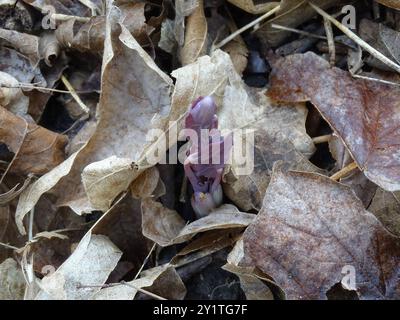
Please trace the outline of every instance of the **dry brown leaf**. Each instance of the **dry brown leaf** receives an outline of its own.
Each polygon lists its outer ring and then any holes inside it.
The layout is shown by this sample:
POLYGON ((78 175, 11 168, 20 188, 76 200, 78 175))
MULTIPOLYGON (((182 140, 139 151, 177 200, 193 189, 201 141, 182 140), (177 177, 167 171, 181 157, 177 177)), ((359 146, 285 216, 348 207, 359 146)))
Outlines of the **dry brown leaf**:
POLYGON ((37 180, 33 183, 25 190, 21 193, 17 207, 15 215, 16 223, 19 231, 22 235, 26 235, 26 231, 23 225, 23 220, 25 216, 35 205, 39 200, 42 195, 51 189, 57 184, 60 179, 69 173, 71 169, 76 157, 79 154, 76 152, 67 159, 52 170, 37 180))
MULTIPOLYGON (((276 17, 270 20, 259 28, 256 32, 257 36, 266 47, 270 46, 275 47, 281 44, 291 33, 287 31, 276 29, 271 26, 272 23, 289 27, 295 28, 316 15, 315 9, 308 5, 307 1, 291 0, 281 0, 280 7, 276 17)), ((334 0, 316 0, 312 2, 322 9, 327 9, 335 5, 340 5, 340 1, 334 0)))
POLYGON ((247 213, 241 212, 234 206, 229 204, 225 204, 218 208, 213 210, 209 215, 203 218, 197 220, 185 226, 179 233, 172 241, 171 244, 181 243, 187 241, 199 233, 212 230, 223 229, 227 229, 245 227, 249 224, 255 219, 255 215, 247 213))
POLYGON ((198 5, 194 11, 188 16, 186 24, 184 45, 180 50, 179 54, 182 65, 186 65, 194 62, 198 58, 206 53, 207 47, 207 22, 206 18, 204 14, 204 7, 203 0, 199 0, 198 5))
POLYGON ((400 2, 399 4, 398 0, 374 0, 384 5, 395 9, 400 10, 400 2))
POLYGON ((0 206, 6 205, 14 199, 26 189, 30 183, 32 178, 32 175, 28 175, 28 176, 24 181, 22 186, 21 187, 19 183, 9 190, 5 192, 0 194, 0 206))
POLYGON ((234 227, 232 230, 220 229, 210 231, 202 233, 201 235, 192 241, 181 250, 177 254, 175 258, 180 256, 184 256, 200 250, 202 250, 211 247, 220 246, 221 243, 225 243, 232 244, 237 239, 237 235, 242 231, 240 227, 236 229, 234 227))
POLYGON ((371 203, 367 209, 374 214, 382 223, 387 229, 400 238, 400 192, 389 192, 382 189, 378 188, 373 198, 371 203))
POLYGON ((132 265, 133 272, 137 272, 140 268, 151 248, 154 243, 143 236, 142 231, 141 202, 127 195, 110 210, 99 219, 91 229, 92 234, 98 234, 106 236, 124 253, 124 260, 129 261, 132 265))
MULTIPOLYGON (((211 8, 211 15, 207 17, 208 33, 208 51, 213 50, 213 45, 218 42, 227 37, 234 32, 238 30, 235 23, 231 16, 227 18, 222 16, 218 13, 218 8, 211 8)), ((221 49, 229 54, 233 64, 238 74, 242 75, 247 65, 247 61, 248 51, 247 46, 240 34, 233 39, 221 48, 221 49)))
POLYGON ((15 152, 15 158, 11 166, 10 171, 22 174, 26 174, 30 173, 37 174, 44 174, 52 169, 64 160, 64 148, 67 142, 67 137, 53 132, 35 124, 27 121, 21 117, 15 115, 0 106, 0 141, 6 144, 10 151, 15 152))
MULTIPOLYGON (((363 173, 358 168, 340 179, 340 182, 352 188, 356 194, 363 203, 367 208, 375 194, 377 187, 378 186, 366 178, 363 173)), ((353 160, 350 154, 340 138, 335 135, 333 135, 329 142, 329 149, 331 153, 333 158, 336 160, 335 171, 339 171, 348 165, 353 162, 353 160)))
POLYGON ((104 40, 105 16, 91 17, 89 22, 83 23, 74 19, 70 19, 60 24, 56 30, 55 34, 57 39, 61 45, 67 48, 72 48, 83 52, 88 51, 96 52, 102 50, 104 46, 104 40))
POLYGON ((39 48, 39 37, 30 34, 19 32, 14 30, 0 29, 0 39, 5 40, 8 45, 18 50, 22 54, 28 57, 30 61, 31 61, 33 65, 37 65, 40 59, 39 48))
POLYGON ((400 240, 390 234, 372 214, 365 210, 362 204, 349 188, 318 174, 298 172, 284 172, 279 167, 275 169, 264 199, 263 207, 256 219, 244 232, 244 252, 258 268, 273 278, 285 292, 288 299, 326 299, 326 293, 334 284, 342 282, 349 289, 356 290, 361 299, 395 299, 400 297, 400 283, 398 279, 400 272, 400 240), (355 283, 344 278, 349 271, 354 269, 355 283))
POLYGON ((34 83, 38 86, 46 87, 47 83, 38 66, 33 65, 28 58, 17 51, 13 49, 2 46, 0 48, 0 61, 1 59, 0 71, 7 73, 17 79, 20 83, 27 84, 34 83))
POLYGON ((305 54, 296 54, 279 60, 275 63, 271 77, 271 88, 267 94, 275 100, 290 102, 311 101, 337 134, 343 141, 359 167, 370 180, 388 191, 400 190, 400 152, 398 147, 400 139, 400 128, 398 124, 400 117, 399 90, 395 87, 377 82, 358 79, 353 79, 349 73, 337 68, 331 68, 328 62, 313 53, 309 52, 305 54))
POLYGON ((198 5, 198 0, 175 0, 175 16, 173 29, 173 33, 176 41, 179 46, 184 46, 185 30, 185 17, 189 16, 196 9, 198 5))
POLYGON ((33 28, 36 18, 34 14, 29 9, 22 1, 14 0, 0 0, 0 14, 2 17, 0 24, 0 28, 5 28, 11 30, 30 30, 33 28))
POLYGON ((132 181, 135 177, 136 171, 131 160, 126 158, 119 158, 112 156, 103 160, 91 163, 84 168, 82 172, 82 182, 89 200, 93 208, 97 210, 105 211, 111 206, 112 202, 119 194, 127 189, 132 181))
POLYGON ((8 224, 10 220, 9 206, 4 206, 3 203, 0 207, 0 242, 1 242, 7 230, 8 224))
POLYGON ((279 5, 279 2, 262 1, 250 0, 229 0, 227 1, 247 12, 253 14, 260 14, 265 13, 273 9, 278 5, 279 5))
MULTIPOLYGON (((400 63, 400 51, 397 45, 400 38, 400 33, 380 23, 379 24, 367 19, 362 19, 359 26, 359 31, 360 37, 391 60, 395 62, 400 63)), ((366 63, 374 67, 387 71, 392 71, 392 69, 387 66, 378 59, 372 56, 370 56, 365 59, 366 63)))
POLYGON ((92 9, 84 4, 84 2, 88 3, 93 1, 89 0, 85 1, 76 1, 54 0, 22 0, 26 3, 32 6, 42 12, 47 14, 49 6, 53 7, 56 13, 67 15, 84 17, 85 16, 92 16, 92 9))
POLYGON ((11 258, 9 258, 0 264, 0 300, 22 300, 24 296, 25 284, 25 280, 23 274, 19 265, 11 258))
POLYGON ((69 258, 52 274, 43 278, 40 283, 41 290, 36 297, 37 300, 60 299, 77 300, 75 299, 83 300, 92 299, 94 295, 100 291, 101 285, 103 285, 111 272, 115 267, 122 254, 119 250, 106 236, 88 234, 87 233, 78 246, 69 258))
POLYGON ((120 285, 102 289, 94 297, 95 300, 133 300, 139 291, 134 288, 140 289, 144 288, 148 291, 167 299, 183 299, 186 293, 186 289, 182 281, 176 272, 175 269, 167 264, 150 269, 144 271, 138 279, 128 282, 127 285, 120 285))
POLYGON ((135 179, 130 186, 130 190, 133 197, 137 199, 155 198, 155 199, 165 194, 166 190, 165 191, 165 186, 160 178, 160 173, 157 167, 151 167, 146 170, 135 179))
POLYGON ((24 95, 22 91, 19 87, 19 83, 17 79, 10 75, 4 72, 0 72, 0 105, 15 114, 23 116, 27 114, 29 103, 29 98, 24 95))
POLYGON ((142 231, 144 236, 152 240, 161 246, 166 246, 170 245, 172 240, 177 237, 180 231, 184 228, 186 223, 176 211, 166 208, 160 203, 149 198, 142 201, 142 231))

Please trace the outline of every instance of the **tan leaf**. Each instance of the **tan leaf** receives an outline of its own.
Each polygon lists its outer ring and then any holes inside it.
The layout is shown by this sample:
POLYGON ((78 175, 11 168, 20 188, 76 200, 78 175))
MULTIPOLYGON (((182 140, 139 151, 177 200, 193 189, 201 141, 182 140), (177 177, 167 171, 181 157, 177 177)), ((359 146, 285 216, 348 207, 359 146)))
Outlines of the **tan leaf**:
POLYGON ((118 158, 114 156, 109 157, 109 158, 96 162, 91 163, 84 168, 82 174, 82 182, 91 205, 96 210, 106 211, 111 205, 113 200, 122 192, 127 189, 136 174, 131 160, 124 158, 118 158))
POLYGON ((0 106, 4 107, 8 110, 17 115, 26 115, 28 110, 29 102, 29 98, 24 95, 22 91, 19 87, 19 83, 17 79, 10 75, 4 72, 0 72, 0 106))
POLYGON ((0 106, 0 141, 6 144, 10 150, 16 154, 15 158, 11 166, 10 171, 22 174, 34 173, 35 174, 43 174, 52 169, 64 160, 64 148, 67 142, 67 137, 53 132, 35 124, 27 121, 21 117, 15 115, 0 106))
POLYGON ((389 192, 382 189, 378 188, 373 198, 371 203, 367 209, 374 214, 382 223, 385 227, 395 235, 400 237, 400 192, 389 192))
POLYGON ((213 210, 209 215, 203 218, 197 220, 189 224, 183 228, 177 236, 173 239, 171 244, 181 243, 187 241, 199 233, 212 230, 223 229, 227 229, 245 227, 249 224, 255 219, 255 215, 247 213, 241 212, 234 206, 229 204, 225 204, 218 208, 213 210))
POLYGON ((25 280, 22 271, 20 267, 14 259, 9 258, 0 264, 0 300, 22 300, 24 296, 25 284, 25 280))
POLYGON ((6 41, 8 45, 16 49, 21 53, 29 58, 33 65, 35 65, 39 62, 40 58, 39 49, 39 37, 30 34, 19 32, 14 30, 0 29, 0 38, 6 41))
POLYGON ((227 1, 231 3, 245 11, 252 14, 260 14, 265 13, 271 10, 276 7, 280 3, 278 2, 270 2, 265 1, 265 3, 259 2, 260 1, 248 0, 229 0, 227 1))
POLYGON ((137 294, 139 289, 146 288, 146 290, 167 299, 183 299, 186 293, 186 289, 182 281, 174 268, 168 265, 165 265, 149 269, 143 272, 141 277, 135 280, 126 283, 128 285, 120 285, 102 289, 94 297, 95 300, 133 300, 137 294))
POLYGON ((305 54, 297 54, 278 60, 274 66, 271 78, 271 88, 268 92, 269 96, 275 100, 291 102, 306 101, 311 101, 337 134, 341 138, 359 167, 370 180, 388 191, 400 190, 400 161, 398 143, 400 139, 400 128, 398 124, 400 117, 399 90, 395 87, 376 82, 359 79, 353 79, 349 73, 337 68, 331 68, 328 62, 313 53, 309 52, 305 54))
POLYGON ((165 194, 165 187, 161 179, 160 180, 160 175, 159 171, 157 167, 151 167, 146 170, 135 179, 130 186, 130 190, 133 197, 139 199, 143 199, 152 197, 157 198, 165 194))
POLYGON ((91 299, 96 293, 100 291, 101 285, 103 285, 111 272, 115 267, 122 254, 119 250, 106 236, 87 234, 81 241, 78 246, 69 258, 52 274, 43 278, 40 284, 41 290, 35 299, 42 300, 55 299, 82 300, 91 299))
POLYGON ((400 261, 400 244, 399 239, 390 234, 372 214, 365 210, 360 201, 349 188, 318 174, 298 172, 283 172, 280 167, 276 167, 264 199, 263 207, 256 219, 244 232, 244 253, 249 256, 254 265, 273 278, 285 292, 288 299, 326 299, 326 293, 334 284, 342 282, 349 289, 356 290, 361 299, 400 298, 400 284, 398 280, 400 261), (354 281, 343 278, 346 274, 350 276, 355 275, 354 281))
POLYGON ((399 4, 398 0, 375 0, 378 2, 384 5, 395 9, 400 10, 400 2, 399 4))
POLYGON ((194 11, 188 16, 185 31, 185 41, 183 46, 180 50, 180 60, 183 66, 194 62, 199 57, 205 54, 207 49, 207 21, 204 14, 204 9, 203 0, 199 0, 198 5, 194 11))
POLYGON ((42 195, 51 189, 57 184, 60 179, 69 173, 74 162, 78 152, 76 152, 67 159, 52 170, 34 182, 26 189, 21 193, 18 203, 15 215, 16 223, 19 231, 22 235, 26 235, 26 231, 23 225, 23 220, 25 216, 35 205, 38 201, 42 195))
POLYGON ((142 202, 142 229, 143 235, 152 240, 161 246, 166 246, 170 245, 172 240, 177 237, 180 231, 184 228, 186 223, 176 211, 166 208, 160 203, 150 199, 144 199, 142 202))

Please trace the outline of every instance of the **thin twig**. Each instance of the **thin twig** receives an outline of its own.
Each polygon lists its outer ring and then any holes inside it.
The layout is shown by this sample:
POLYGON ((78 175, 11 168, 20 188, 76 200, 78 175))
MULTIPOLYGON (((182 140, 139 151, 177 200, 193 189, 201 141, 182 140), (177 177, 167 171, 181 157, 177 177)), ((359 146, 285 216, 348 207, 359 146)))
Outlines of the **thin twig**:
POLYGON ((124 191, 119 197, 103 215, 95 222, 88 232, 93 232, 97 226, 97 225, 101 223, 106 216, 108 215, 111 210, 113 210, 116 205, 127 195, 128 191, 124 191))
POLYGON ((31 242, 33 238, 33 231, 34 215, 34 206, 30 211, 29 221, 29 225, 28 238, 29 242, 31 242))
POLYGON ((237 30, 233 33, 214 46, 214 50, 218 49, 222 47, 239 35, 245 31, 249 29, 255 25, 268 18, 280 10, 280 6, 279 5, 274 8, 258 18, 254 20, 248 24, 237 30))
POLYGON ((353 74, 352 76, 355 78, 364 79, 364 80, 373 81, 389 85, 398 86, 400 86, 400 83, 393 82, 381 79, 374 78, 360 75, 353 74))
POLYGON ((351 163, 340 170, 330 177, 331 180, 337 181, 349 174, 352 171, 358 168, 358 165, 354 162, 351 163))
POLYGON ((394 62, 360 38, 348 28, 342 24, 337 20, 321 9, 313 3, 309 2, 309 5, 315 10, 322 16, 327 19, 331 22, 340 30, 351 39, 372 55, 383 63, 392 68, 400 74, 400 66, 394 62))
POLYGON ((271 27, 277 29, 291 32, 306 36, 322 40, 327 40, 327 37, 325 36, 319 35, 305 31, 293 28, 280 25, 279 24, 271 23, 271 27))
POLYGON ((16 247, 5 243, 0 242, 0 246, 2 246, 8 249, 15 250, 16 250, 20 249, 16 247))
POLYGON ((329 135, 324 135, 312 138, 314 144, 319 144, 329 142, 332 138, 332 134, 327 134, 329 135))
POLYGON ((333 33, 332 26, 331 22, 326 18, 324 16, 324 25, 327 38, 328 45, 330 57, 329 61, 331 66, 333 66, 335 65, 336 57, 336 51, 333 33))
POLYGON ((150 292, 146 290, 135 286, 131 284, 124 281, 119 282, 123 285, 125 285, 132 288, 136 290, 152 297, 158 300, 167 300, 167 299, 156 294, 150 292))
POLYGON ((88 114, 90 110, 89 109, 83 102, 80 98, 71 84, 68 80, 63 74, 61 77, 61 79, 63 83, 66 87, 74 99, 81 108, 84 113, 88 114))
POLYGON ((137 291, 150 296, 158 300, 168 300, 158 295, 141 288, 135 286, 131 284, 124 281, 122 281, 118 283, 114 283, 99 285, 78 285, 77 287, 78 289, 85 288, 107 288, 114 287, 118 286, 123 285, 130 287, 136 290, 137 291))
POLYGON ((136 280, 142 271, 144 267, 149 259, 157 244, 155 243, 154 243, 151 249, 146 257, 143 262, 140 268, 136 274, 134 278, 134 280, 136 280))

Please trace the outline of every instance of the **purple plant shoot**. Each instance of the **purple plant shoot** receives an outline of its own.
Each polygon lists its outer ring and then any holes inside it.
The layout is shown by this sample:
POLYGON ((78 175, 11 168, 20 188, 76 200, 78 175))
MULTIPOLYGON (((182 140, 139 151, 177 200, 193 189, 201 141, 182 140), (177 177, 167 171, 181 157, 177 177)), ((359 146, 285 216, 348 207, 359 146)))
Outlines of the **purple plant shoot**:
POLYGON ((222 204, 223 194, 221 184, 222 175, 224 167, 229 157, 232 146, 232 134, 222 137, 221 133, 218 129, 218 119, 216 113, 217 107, 212 97, 206 96, 195 100, 189 109, 188 114, 185 120, 185 129, 191 129, 194 135, 188 137, 191 145, 186 159, 184 163, 184 167, 185 173, 193 188, 194 193, 191 202, 193 208, 198 218, 208 215, 210 211, 222 204))

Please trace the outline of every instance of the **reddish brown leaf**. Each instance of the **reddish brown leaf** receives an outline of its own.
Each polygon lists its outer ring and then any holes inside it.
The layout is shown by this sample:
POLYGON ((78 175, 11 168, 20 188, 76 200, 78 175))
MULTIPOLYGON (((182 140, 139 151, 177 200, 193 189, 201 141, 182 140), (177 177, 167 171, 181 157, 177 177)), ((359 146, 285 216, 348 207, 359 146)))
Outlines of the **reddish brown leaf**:
POLYGON ((271 88, 268 93, 270 97, 276 100, 288 102, 311 101, 344 142, 355 161, 369 179, 388 191, 400 190, 400 91, 396 87, 376 82, 359 79, 353 79, 349 73, 337 68, 330 68, 329 62, 310 52, 305 54, 297 54, 280 59, 275 62, 271 78, 271 88))
POLYGON ((289 299, 326 299, 326 292, 335 284, 345 280, 344 276, 354 267, 355 283, 349 288, 356 289, 361 299, 400 298, 400 242, 398 238, 389 233, 373 215, 365 210, 361 202, 348 187, 317 174, 301 172, 284 172, 275 167, 274 173, 266 193, 263 206, 255 221, 246 229, 244 236, 244 251, 246 256, 265 273, 271 276, 284 291, 289 299))
POLYGON ((64 160, 64 148, 68 140, 66 136, 53 132, 35 124, 27 121, 21 117, 15 115, 8 111, 4 108, 0 106, 0 142, 5 143, 10 150, 17 155, 11 166, 11 171, 24 174, 30 173, 39 174, 44 174, 56 166, 64 160))

